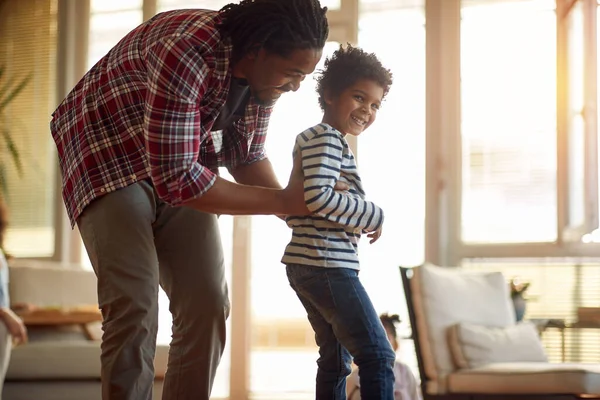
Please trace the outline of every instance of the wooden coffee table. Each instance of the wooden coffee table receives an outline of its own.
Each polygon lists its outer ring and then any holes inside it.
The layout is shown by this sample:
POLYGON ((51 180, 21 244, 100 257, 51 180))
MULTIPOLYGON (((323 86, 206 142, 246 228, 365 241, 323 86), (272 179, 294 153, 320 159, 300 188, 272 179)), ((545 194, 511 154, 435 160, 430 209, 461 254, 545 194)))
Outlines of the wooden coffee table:
POLYGON ((80 308, 71 308, 67 309, 55 308, 36 308, 32 310, 23 311, 18 314, 26 326, 60 326, 75 325, 80 326, 87 340, 95 340, 97 339, 89 328, 88 324, 102 321, 102 315, 100 310, 94 307, 82 307, 80 308))

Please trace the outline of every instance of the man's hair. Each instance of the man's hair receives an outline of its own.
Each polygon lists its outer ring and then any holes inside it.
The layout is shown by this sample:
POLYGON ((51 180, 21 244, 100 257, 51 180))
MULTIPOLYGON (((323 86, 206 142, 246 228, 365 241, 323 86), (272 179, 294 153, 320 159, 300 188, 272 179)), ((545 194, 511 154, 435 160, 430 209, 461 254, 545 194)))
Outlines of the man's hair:
POLYGON ((304 49, 322 49, 326 42, 329 31, 326 15, 327 8, 320 5, 319 0, 243 0, 238 4, 229 4, 220 9, 221 21, 219 27, 222 33, 230 36, 236 58, 240 58, 249 53, 262 48, 271 53, 286 57, 295 50, 304 49))
POLYGON ((389 331, 394 339, 397 339, 397 335, 396 324, 400 322, 400 318, 398 314, 389 315, 386 313, 380 315, 380 320, 385 329, 389 331))
POLYGON ((348 45, 344 48, 341 44, 339 49, 334 52, 333 55, 325 60, 324 69, 318 73, 316 90, 319 96, 319 103, 323 111, 326 108, 325 95, 336 97, 360 80, 366 79, 376 81, 384 90, 384 99, 387 94, 393 82, 393 76, 390 70, 383 67, 383 66, 374 53, 368 53, 361 49, 348 45))

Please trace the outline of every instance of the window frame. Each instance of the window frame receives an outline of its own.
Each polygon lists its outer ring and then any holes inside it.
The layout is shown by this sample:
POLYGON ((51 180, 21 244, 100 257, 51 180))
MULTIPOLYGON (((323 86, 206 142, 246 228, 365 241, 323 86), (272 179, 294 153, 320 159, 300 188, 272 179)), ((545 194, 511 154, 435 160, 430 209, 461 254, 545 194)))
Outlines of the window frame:
POLYGON ((459 265, 462 259, 475 258, 572 257, 600 257, 600 243, 583 243, 580 238, 598 227, 598 146, 597 123, 597 63, 596 14, 598 5, 596 0, 556 0, 557 18, 557 191, 557 226, 558 238, 555 242, 474 244, 463 242, 461 233, 462 211, 462 146, 460 122, 461 117, 460 58, 460 24, 462 0, 429 0, 426 4, 427 28, 427 92, 440 91, 441 96, 427 96, 427 161, 426 260, 441 265, 459 265), (584 206, 586 223, 582 226, 569 226, 568 217, 574 199, 569 193, 569 168, 574 164, 567 151, 570 133, 567 121, 569 85, 568 80, 568 60, 566 56, 569 50, 568 14, 579 1, 583 6, 584 17, 585 89, 584 95, 585 113, 585 136, 586 150, 584 154, 585 186, 584 206))
MULTIPOLYGON (((57 61, 57 90, 56 107, 61 102, 87 71, 87 61, 90 13, 90 0, 81 0, 74 2, 67 0, 58 0, 58 38, 56 63, 57 61)), ((56 157, 56 174, 55 189, 56 193, 55 210, 55 250, 51 260, 66 263, 80 264, 82 260, 81 239, 77 227, 72 230, 62 197, 62 187, 60 166, 56 157)))

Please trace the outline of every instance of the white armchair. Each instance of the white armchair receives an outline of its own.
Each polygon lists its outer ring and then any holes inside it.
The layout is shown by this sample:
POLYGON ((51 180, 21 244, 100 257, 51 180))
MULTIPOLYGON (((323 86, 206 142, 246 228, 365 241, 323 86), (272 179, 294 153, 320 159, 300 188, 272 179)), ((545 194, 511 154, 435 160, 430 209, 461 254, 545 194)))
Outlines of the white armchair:
POLYGON ((560 400, 587 398, 600 398, 600 364, 559 364, 549 363, 534 325, 527 323, 516 324, 506 282, 501 273, 485 273, 466 271, 459 268, 425 265, 413 268, 400 268, 415 342, 424 399, 453 400, 531 399, 560 400))

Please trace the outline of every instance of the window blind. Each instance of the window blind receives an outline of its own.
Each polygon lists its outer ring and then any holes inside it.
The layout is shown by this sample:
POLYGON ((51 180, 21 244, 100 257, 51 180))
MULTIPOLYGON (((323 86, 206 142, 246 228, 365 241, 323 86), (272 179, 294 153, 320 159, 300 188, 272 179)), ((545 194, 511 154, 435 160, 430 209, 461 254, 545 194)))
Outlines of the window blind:
MULTIPOLYGON (((577 321, 577 311, 579 307, 600 307, 600 259, 468 259, 463 261, 463 266, 468 269, 480 271, 501 271, 509 283, 513 277, 525 282, 530 282, 530 286, 526 292, 527 304, 525 319, 560 319, 570 325, 577 321)), ((598 363, 600 359, 600 324, 598 328, 573 328, 567 327, 564 331, 565 340, 564 345, 565 351, 564 358, 565 362, 581 362, 598 363)), ((550 327, 541 336, 550 361, 559 363, 563 359, 562 348, 562 339, 560 330, 550 327)))
POLYGON ((56 162, 54 145, 49 130, 50 116, 56 105, 55 89, 56 85, 55 61, 57 44, 57 0, 1 0, 0 5, 0 65, 5 69, 0 84, 2 88, 13 87, 27 76, 31 76, 23 91, 11 102, 4 116, 4 127, 9 129, 20 154, 22 166, 22 175, 18 172, 11 160, 5 142, 0 142, 0 167, 5 168, 8 191, 6 201, 9 207, 10 226, 5 243, 6 250, 14 256, 31 257, 48 257, 53 255, 55 234, 54 225, 56 162))

